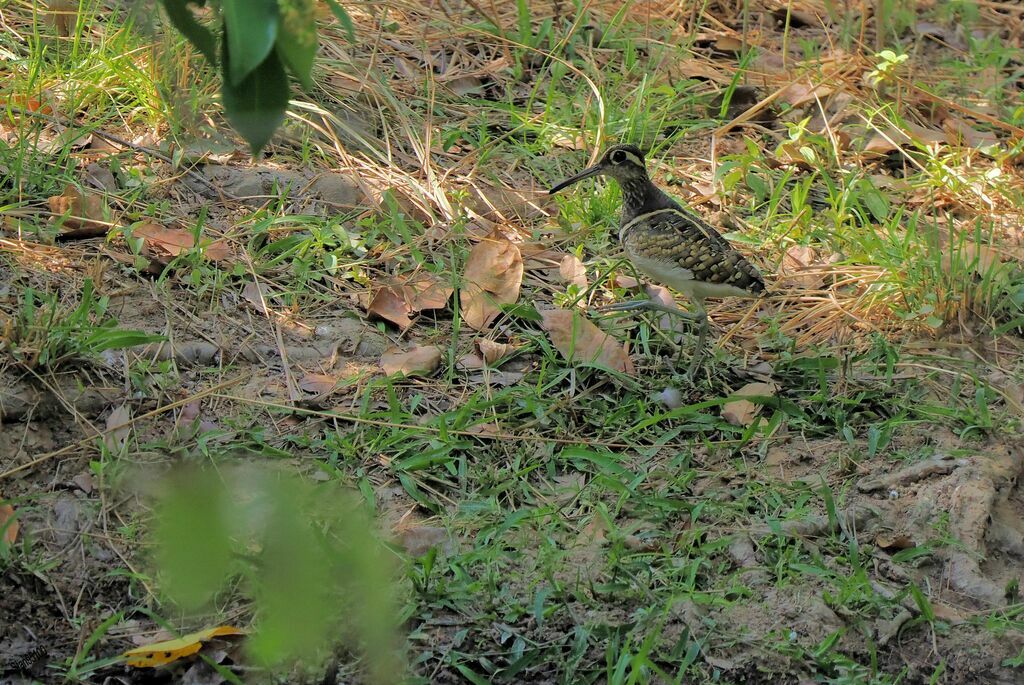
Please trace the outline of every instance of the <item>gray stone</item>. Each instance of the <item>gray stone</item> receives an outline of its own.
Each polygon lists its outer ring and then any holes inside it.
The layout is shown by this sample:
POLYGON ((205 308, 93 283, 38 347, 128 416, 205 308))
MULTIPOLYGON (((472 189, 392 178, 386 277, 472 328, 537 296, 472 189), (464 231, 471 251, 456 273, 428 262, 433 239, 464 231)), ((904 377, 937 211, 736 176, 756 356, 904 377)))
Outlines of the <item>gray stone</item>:
POLYGON ((317 178, 312 185, 312 193, 316 195, 318 199, 332 206, 351 207, 363 204, 365 196, 362 190, 348 177, 339 173, 325 173, 317 178))

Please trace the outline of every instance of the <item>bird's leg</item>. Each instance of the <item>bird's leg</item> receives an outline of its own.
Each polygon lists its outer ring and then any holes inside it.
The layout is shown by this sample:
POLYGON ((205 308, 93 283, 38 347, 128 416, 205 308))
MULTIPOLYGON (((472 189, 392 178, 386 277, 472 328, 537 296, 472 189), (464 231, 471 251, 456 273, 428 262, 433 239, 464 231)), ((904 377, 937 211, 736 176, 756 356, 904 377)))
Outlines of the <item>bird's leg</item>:
MULTIPOLYGON (((613 304, 597 308, 597 312, 620 312, 642 310, 649 310, 658 311, 694 322, 698 327, 698 336, 697 347, 693 355, 686 374, 692 380, 698 365, 702 357, 709 327, 707 315, 702 301, 694 300, 696 312, 690 312, 652 300, 646 299, 613 304)), ((680 354, 683 349, 680 345, 680 354)))
POLYGON ((659 311, 664 313, 697 322, 699 322, 701 315, 688 312, 677 307, 669 306, 653 300, 646 299, 619 303, 600 307, 594 311, 601 312, 620 312, 640 310, 650 310, 659 311))
POLYGON ((692 357, 687 372, 687 377, 692 381, 699 363, 702 359, 709 327, 708 320, 706 312, 701 309, 695 315, 699 331, 697 345, 692 357))

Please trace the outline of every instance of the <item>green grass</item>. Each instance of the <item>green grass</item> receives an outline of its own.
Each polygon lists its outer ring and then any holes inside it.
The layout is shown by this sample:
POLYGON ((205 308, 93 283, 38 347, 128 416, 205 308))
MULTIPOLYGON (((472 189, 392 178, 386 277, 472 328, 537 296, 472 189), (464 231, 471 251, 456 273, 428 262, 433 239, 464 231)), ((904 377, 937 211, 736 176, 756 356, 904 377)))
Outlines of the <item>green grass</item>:
MULTIPOLYGON (((108 201, 125 221, 107 240, 66 247, 71 266, 48 273, 25 237, 51 242, 57 232, 40 208, 69 183, 81 183, 82 142, 94 128, 131 138, 150 131, 172 159, 197 138, 226 135, 213 105, 216 83, 181 40, 84 1, 73 36, 58 40, 29 6, 15 8, 28 42, 4 35, 0 47, 12 54, 2 92, 11 106, 2 121, 17 134, 0 142, 0 204, 5 211, 0 273, 18 273, 7 302, 0 298, 0 369, 29 367, 41 374, 138 341, 110 326, 112 312, 82 274, 109 249, 131 256, 95 287, 105 293, 145 287, 162 307, 160 332, 202 331, 204 320, 269 347, 359 313, 354 294, 391 276, 427 270, 458 287, 479 223, 463 206, 471 181, 538 191, 586 164, 585 153, 559 147, 582 136, 644 145, 657 178, 684 201, 694 180, 716 185, 718 200, 698 210, 728 223, 729 236, 771 274, 795 245, 832 260, 833 297, 866 325, 820 336, 790 322, 815 305, 782 291, 714 352, 692 388, 672 364, 675 347, 653 316, 602 320, 601 326, 629 344, 640 373, 631 378, 567 364, 530 312, 534 307, 627 297, 608 277, 632 272, 615 251, 619 192, 613 184, 586 184, 557 198, 557 217, 517 221, 504 228, 582 258, 591 284, 587 291, 530 276, 520 301, 491 328, 522 344, 523 378, 508 385, 455 367, 474 337, 454 311, 422 316, 405 337, 380 322, 366 324, 396 343, 438 344, 446 351, 442 372, 427 380, 356 376, 325 406, 234 387, 206 400, 207 433, 151 416, 134 423, 126 455, 84 446, 105 496, 119 503, 138 465, 174 460, 223 468, 237 461, 290 468, 320 484, 350 487, 383 517, 412 512, 416 523, 443 529, 445 542, 417 556, 397 542, 388 547, 411 681, 522 682, 540 674, 561 683, 722 682, 795 673, 826 683, 943 682, 939 659, 916 681, 875 634, 878 625, 911 610, 899 639, 918 646, 957 633, 930 608, 939 591, 916 583, 958 542, 941 522, 912 548, 886 556, 843 516, 857 498, 857 469, 913 463, 944 449, 932 434, 951 430, 963 450, 1019 435, 1019 418, 991 378, 995 365, 967 354, 914 344, 920 339, 993 334, 1016 346, 1024 320, 1024 274, 999 225, 1023 206, 1017 175, 1001 164, 1011 150, 912 147, 882 160, 864 158, 791 115, 774 136, 754 134, 710 158, 712 88, 701 79, 665 73, 705 49, 692 38, 715 21, 688 27, 635 23, 626 11, 575 20, 538 15, 525 1, 495 25, 489 18, 457 23, 432 14, 425 23, 452 36, 448 48, 471 45, 511 60, 482 93, 454 96, 414 56, 420 45, 400 21, 356 16, 358 29, 409 48, 380 47, 373 57, 332 25, 323 36, 346 50, 325 52, 313 71, 322 84, 300 104, 270 162, 325 171, 339 166, 390 189, 367 211, 299 213, 292 204, 302 189, 281 190, 261 207, 188 207, 166 192, 181 172, 128 150, 107 154, 123 185, 108 201), (188 251, 157 279, 144 273, 130 225, 143 220, 172 221, 230 241, 241 257, 223 268, 188 251), (748 362, 770 360, 778 396, 762 401, 762 423, 739 428, 721 418, 721 405, 749 379, 748 362), (71 127, 48 148, 49 121, 15 112, 16 100, 52 92, 71 127), (765 475, 774 448, 796 449, 804 440, 811 447, 789 477, 765 475), (254 279, 273 289, 270 321, 246 309, 244 287, 254 279), (342 108, 356 111, 380 133, 355 136, 339 123, 342 108), (837 624, 810 620, 773 596, 805 599, 837 624), (904 583, 878 578, 879 558, 907 575, 904 583), (665 388, 681 388, 681 405, 670 409, 658 399, 665 388), (604 34, 595 48, 580 28, 593 19, 604 34), (752 567, 740 562, 746 543, 757 555, 752 567), (396 56, 423 71, 408 79, 396 56), (410 209, 409 198, 429 209, 430 221, 410 209)), ((1012 99, 998 97, 1018 50, 971 38, 967 60, 945 63, 934 81, 892 66, 892 78, 849 105, 862 138, 921 117, 896 98, 907 78, 945 98, 990 97, 1001 121, 1021 125, 1012 99), (979 71, 1002 69, 990 93, 973 88, 979 71)), ((147 532, 175 522, 156 517, 146 508, 125 509, 119 536, 137 568, 120 568, 145 611, 182 630, 195 626, 167 598, 176 558, 155 566, 147 532)), ((209 369, 129 356, 124 375, 144 410, 167 405, 200 388, 265 371, 230 353, 209 369)), ((223 615, 260 626, 298 575, 266 590, 256 548, 233 549, 244 562, 214 603, 223 615)), ((84 683, 123 647, 101 622, 93 636, 54 662, 56 676, 84 683)), ((1019 604, 972 613, 967 623, 993 635, 1024 630, 1019 604)), ((322 562, 313 552, 292 571, 318 580, 329 605, 354 590, 322 581, 322 562)), ((906 2, 887 2, 890 47, 917 20, 906 2)), ((365 671, 356 623, 339 663, 348 678, 365 671)), ((40 559, 14 550, 1 558, 5 568, 39 571, 40 559)), ((859 23, 836 16, 838 42, 857 50, 859 23)), ((754 51, 717 67, 733 87, 746 81, 734 64, 753 64, 754 51)), ((304 665, 310 678, 327 652, 314 650, 304 665)), ((1021 364, 1002 372, 1019 384, 1021 364)))

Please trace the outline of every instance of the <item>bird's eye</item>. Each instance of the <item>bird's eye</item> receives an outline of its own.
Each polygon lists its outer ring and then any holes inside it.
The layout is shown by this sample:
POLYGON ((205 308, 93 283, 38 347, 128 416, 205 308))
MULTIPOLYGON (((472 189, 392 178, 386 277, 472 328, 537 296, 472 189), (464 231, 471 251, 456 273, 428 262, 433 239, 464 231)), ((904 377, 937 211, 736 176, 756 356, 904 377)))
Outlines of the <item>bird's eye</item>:
POLYGON ((616 150, 612 152, 610 157, 610 161, 615 164, 621 164, 625 162, 627 157, 625 152, 621 150, 616 150))

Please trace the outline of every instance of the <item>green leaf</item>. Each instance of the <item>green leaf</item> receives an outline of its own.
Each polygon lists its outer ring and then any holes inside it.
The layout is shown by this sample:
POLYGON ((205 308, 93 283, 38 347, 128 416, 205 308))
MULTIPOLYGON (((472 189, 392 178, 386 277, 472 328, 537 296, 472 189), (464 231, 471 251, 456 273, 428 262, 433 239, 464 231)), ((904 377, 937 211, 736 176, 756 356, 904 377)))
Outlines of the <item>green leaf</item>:
POLYGON ((167 484, 170 486, 159 508, 155 523, 156 558, 162 573, 162 586, 170 597, 186 608, 195 609, 204 605, 226 582, 231 564, 231 555, 229 525, 223 506, 227 499, 224 487, 217 474, 211 471, 184 470, 174 475, 167 484))
MULTIPOLYGON (((225 80, 230 80, 232 85, 241 88, 246 77, 252 75, 268 58, 277 38, 279 25, 278 9, 276 0, 223 0, 224 21, 227 38, 227 52, 230 57, 230 68, 225 70, 225 80)), ((224 65, 228 64, 227 54, 224 65)))
POLYGON ((863 178, 860 184, 861 196, 862 201, 877 222, 883 222, 888 218, 890 211, 889 203, 886 197, 878 190, 874 186, 871 182, 863 178))
POLYGON ((226 75, 229 69, 231 56, 228 51, 226 40, 223 67, 225 73, 222 82, 222 100, 227 119, 235 129, 249 144, 253 154, 258 154, 270 139, 283 120, 289 99, 289 87, 286 74, 276 53, 272 51, 262 63, 238 84, 234 84, 226 75))
POLYGON ((196 20, 188 6, 190 4, 195 4, 200 7, 205 5, 205 0, 163 0, 163 5, 172 24, 190 42, 198 49, 211 64, 217 64, 216 38, 210 30, 196 20))
POLYGON ((161 342, 166 341, 166 337, 159 335, 146 333, 141 331, 111 328, 102 328, 90 335, 84 342, 83 347, 90 352, 95 353, 101 352, 106 350, 123 349, 154 342, 161 342))
POLYGON ((349 42, 355 43, 355 28, 350 16, 344 8, 335 0, 327 0, 327 4, 331 11, 342 26, 345 31, 349 42))
POLYGON ((279 56, 289 70, 302 84, 305 89, 312 88, 311 70, 318 44, 313 0, 279 0, 281 25, 276 47, 279 56))

